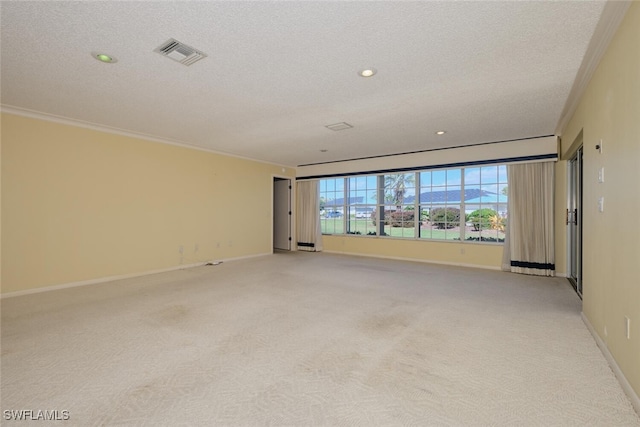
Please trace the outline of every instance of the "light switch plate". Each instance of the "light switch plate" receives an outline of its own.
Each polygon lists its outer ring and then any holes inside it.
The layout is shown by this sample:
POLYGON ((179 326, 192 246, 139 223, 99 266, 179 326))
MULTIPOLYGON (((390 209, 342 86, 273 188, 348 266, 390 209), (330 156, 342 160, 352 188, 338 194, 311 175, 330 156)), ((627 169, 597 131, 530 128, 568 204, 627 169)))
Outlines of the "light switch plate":
POLYGON ((598 200, 598 208, 599 212, 604 212, 604 197, 600 197, 598 200))
POLYGON ((604 167, 603 167, 599 169, 598 174, 598 182, 600 183, 604 183, 604 167))

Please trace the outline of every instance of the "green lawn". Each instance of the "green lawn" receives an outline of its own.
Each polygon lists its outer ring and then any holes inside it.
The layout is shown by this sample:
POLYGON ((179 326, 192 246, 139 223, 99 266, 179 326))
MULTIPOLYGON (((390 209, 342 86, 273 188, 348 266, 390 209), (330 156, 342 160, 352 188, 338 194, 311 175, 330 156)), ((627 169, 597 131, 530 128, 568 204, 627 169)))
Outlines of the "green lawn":
MULTIPOLYGON (((434 228, 427 222, 421 227, 420 234, 421 238, 445 240, 452 240, 460 238, 460 231, 459 227, 452 228, 447 230, 434 228)), ((372 220, 368 218, 356 218, 351 215, 350 222, 350 232, 360 232, 361 235, 366 235, 370 232, 376 232, 376 228, 373 224, 372 220)), ((321 218, 321 229, 323 234, 343 234, 344 218, 321 218)), ((396 237, 415 238, 415 227, 407 228, 385 226, 384 230, 386 234, 392 237, 396 237)), ((493 230, 483 230, 482 233, 475 231, 469 225, 465 231, 465 238, 478 237, 493 238, 504 239, 504 233, 493 230)))

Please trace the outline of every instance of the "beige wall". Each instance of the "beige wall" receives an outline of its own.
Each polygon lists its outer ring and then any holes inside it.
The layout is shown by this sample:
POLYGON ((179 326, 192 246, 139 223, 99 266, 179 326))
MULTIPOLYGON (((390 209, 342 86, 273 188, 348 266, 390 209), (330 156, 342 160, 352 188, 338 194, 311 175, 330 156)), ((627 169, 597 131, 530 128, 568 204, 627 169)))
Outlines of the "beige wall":
MULTIPOLYGON (((640 47, 640 2, 633 2, 589 84, 574 115, 562 132, 562 156, 565 161, 575 150, 581 130, 584 144, 583 249, 584 300, 583 309, 586 316, 604 342, 636 393, 640 395, 640 194, 640 47), (627 339, 625 333, 625 316, 631 317, 631 339, 627 339), (605 167, 605 183, 598 183, 598 169, 605 167), (598 212, 598 197, 604 197, 604 212, 598 212), (604 143, 601 155, 596 151, 595 146, 601 138, 604 143)), ((566 227, 559 220, 558 240, 566 239, 566 227)), ((566 194, 566 183, 558 180, 558 192, 566 194)))
POLYGON ((376 238, 361 236, 323 236, 324 250, 334 252, 357 255, 365 255, 379 257, 433 262, 454 265, 473 266, 485 268, 499 269, 501 265, 502 245, 492 244, 464 243, 408 240, 385 238, 376 238))
POLYGON ((185 264, 269 253, 272 249, 272 175, 294 176, 293 168, 282 172, 282 167, 82 128, 8 114, 2 114, 2 293, 170 268, 185 264), (185 253, 178 253, 182 244, 185 253))

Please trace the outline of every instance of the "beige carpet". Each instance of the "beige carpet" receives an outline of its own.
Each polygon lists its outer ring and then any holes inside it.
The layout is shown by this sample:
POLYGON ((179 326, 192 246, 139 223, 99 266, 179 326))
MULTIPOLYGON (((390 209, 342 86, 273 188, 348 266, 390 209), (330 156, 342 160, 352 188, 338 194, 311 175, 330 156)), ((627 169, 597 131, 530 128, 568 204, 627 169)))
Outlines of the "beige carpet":
MULTIPOLYGON (((580 317, 581 302, 564 279, 521 276, 507 273, 323 254, 287 253, 224 264, 2 300, 2 410, 67 410, 71 420, 51 425, 97 426, 114 425, 178 426, 183 425, 275 425, 556 426, 640 426, 640 421, 580 317)), ((3 425, 26 425, 7 421, 3 418, 3 425)))

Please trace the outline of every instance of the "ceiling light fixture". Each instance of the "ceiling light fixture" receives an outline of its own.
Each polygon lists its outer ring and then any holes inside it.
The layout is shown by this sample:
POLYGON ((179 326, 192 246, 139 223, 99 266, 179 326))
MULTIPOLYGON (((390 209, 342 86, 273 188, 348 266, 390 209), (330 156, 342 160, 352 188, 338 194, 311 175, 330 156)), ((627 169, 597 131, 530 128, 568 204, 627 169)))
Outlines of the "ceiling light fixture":
POLYGON ((102 53, 96 52, 92 52, 91 55, 96 59, 104 63, 113 63, 117 62, 117 59, 113 56, 102 53))
POLYGON ((373 69, 375 68, 371 68, 369 69, 365 69, 359 72, 359 76, 367 78, 368 77, 371 77, 376 74, 377 70, 373 69))
POLYGON ((440 131, 439 131, 434 132, 438 135, 442 135, 446 133, 447 132, 442 130, 440 131))

